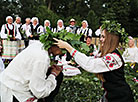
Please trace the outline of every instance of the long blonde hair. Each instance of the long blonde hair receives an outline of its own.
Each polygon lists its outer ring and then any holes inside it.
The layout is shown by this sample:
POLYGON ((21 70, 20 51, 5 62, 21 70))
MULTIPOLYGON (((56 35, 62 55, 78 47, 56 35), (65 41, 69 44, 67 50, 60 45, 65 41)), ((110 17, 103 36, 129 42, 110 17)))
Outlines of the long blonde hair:
MULTIPOLYGON (((102 57, 109 53, 113 52, 119 45, 119 36, 113 33, 108 32, 107 30, 104 30, 101 32, 105 33, 105 41, 103 46, 101 46, 100 45, 100 50, 101 56, 99 57, 102 57)), ((106 80, 103 78, 103 74, 101 73, 99 73, 95 75, 100 79, 100 80, 104 82, 106 80)), ((99 44, 101 45, 101 43, 99 44)))

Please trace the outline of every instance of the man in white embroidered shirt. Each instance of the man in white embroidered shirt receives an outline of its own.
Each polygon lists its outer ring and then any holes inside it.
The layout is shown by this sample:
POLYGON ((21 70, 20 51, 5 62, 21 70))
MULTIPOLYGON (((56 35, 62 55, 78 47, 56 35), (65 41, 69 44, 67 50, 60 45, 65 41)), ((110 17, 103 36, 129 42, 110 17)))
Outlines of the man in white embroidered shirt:
MULTIPOLYGON (((13 60, 3 72, 0 77, 1 79, 1 90, 0 90, 2 93, 1 98, 1 102, 35 102, 39 101, 39 99, 44 98, 50 95, 50 94, 56 87, 58 83, 58 82, 56 79, 59 75, 61 71, 59 67, 55 65, 52 66, 50 74, 47 77, 46 73, 48 72, 49 64, 50 66, 49 49, 48 51, 44 50, 43 45, 42 43, 38 42, 35 43, 29 46, 14 58, 13 60)), ((58 54, 60 55, 61 54, 61 50, 56 46, 54 46, 56 50, 56 51, 50 52, 54 55, 58 54)), ((52 45, 51 49, 53 47, 52 45)))

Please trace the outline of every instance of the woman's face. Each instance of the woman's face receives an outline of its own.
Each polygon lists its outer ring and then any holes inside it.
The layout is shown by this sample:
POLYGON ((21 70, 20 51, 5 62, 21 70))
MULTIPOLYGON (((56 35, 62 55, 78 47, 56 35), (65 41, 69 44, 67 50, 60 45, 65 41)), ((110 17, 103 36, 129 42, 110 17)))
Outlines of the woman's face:
POLYGON ((37 20, 34 20, 33 23, 35 26, 37 24, 37 20))
POLYGON ((83 28, 86 28, 87 26, 85 22, 83 22, 82 25, 83 28))
POLYGON ((128 44, 130 48, 133 47, 134 47, 134 40, 129 40, 128 44))
POLYGON ((45 25, 47 28, 49 26, 49 22, 46 22, 45 25))
POLYGON ((58 22, 58 26, 61 27, 63 26, 62 22, 58 22))
POLYGON ((103 30, 100 37, 101 46, 104 46, 105 40, 105 30, 103 30))

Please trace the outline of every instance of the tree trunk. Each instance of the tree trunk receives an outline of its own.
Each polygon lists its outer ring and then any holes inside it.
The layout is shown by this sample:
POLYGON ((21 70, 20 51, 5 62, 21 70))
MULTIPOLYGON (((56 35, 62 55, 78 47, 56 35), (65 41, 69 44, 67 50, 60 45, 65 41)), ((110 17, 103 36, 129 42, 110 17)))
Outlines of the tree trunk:
POLYGON ((51 7, 52 0, 49 0, 48 7, 48 11, 49 9, 50 11, 51 7))

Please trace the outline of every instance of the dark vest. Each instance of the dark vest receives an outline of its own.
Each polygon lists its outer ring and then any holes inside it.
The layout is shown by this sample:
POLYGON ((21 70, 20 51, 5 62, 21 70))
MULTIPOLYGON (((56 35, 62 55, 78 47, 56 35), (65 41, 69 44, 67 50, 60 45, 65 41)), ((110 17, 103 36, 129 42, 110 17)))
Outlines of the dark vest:
POLYGON ((32 23, 30 26, 31 26, 31 32, 33 36, 32 39, 30 36, 29 39, 34 40, 39 40, 39 35, 37 33, 37 29, 39 30, 41 30, 37 28, 40 26, 39 23, 35 28, 34 30, 32 23))
POLYGON ((133 97, 132 92, 128 84, 126 83, 124 75, 124 62, 122 57, 118 50, 115 50, 111 53, 116 53, 121 59, 123 63, 123 65, 118 69, 112 71, 106 72, 103 73, 103 76, 105 80, 105 82, 103 82, 103 86, 105 90, 105 94, 104 97, 107 101, 108 102, 134 102, 134 101, 133 97))
POLYGON ((15 37, 16 35, 16 33, 15 27, 12 23, 13 29, 10 29, 8 25, 9 24, 5 24, 5 34, 12 35, 12 37, 15 37), (8 34, 8 32, 9 32, 9 33, 8 34))

